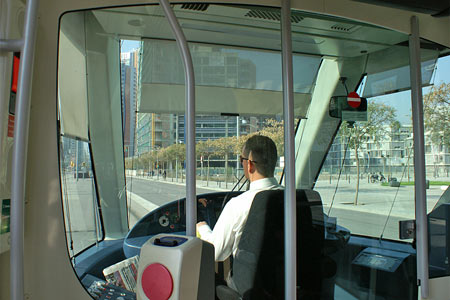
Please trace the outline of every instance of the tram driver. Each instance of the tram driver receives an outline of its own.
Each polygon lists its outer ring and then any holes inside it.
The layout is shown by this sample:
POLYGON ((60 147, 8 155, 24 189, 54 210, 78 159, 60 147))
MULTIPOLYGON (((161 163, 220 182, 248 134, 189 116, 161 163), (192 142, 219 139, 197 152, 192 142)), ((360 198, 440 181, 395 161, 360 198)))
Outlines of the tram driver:
MULTIPOLYGON (((196 227, 201 239, 211 243, 215 248, 215 261, 225 261, 230 255, 234 256, 236 254, 238 245, 254 198, 257 193, 263 190, 278 189, 282 188, 274 177, 274 172, 277 160, 277 151, 275 143, 268 137, 260 135, 254 135, 247 140, 244 144, 240 158, 245 177, 249 180, 250 184, 249 190, 231 199, 225 206, 217 222, 212 230, 206 222, 199 222, 196 227)), ((205 207, 207 202, 205 198, 199 200, 205 207)), ((227 282, 230 287, 234 287, 228 277, 227 282)))

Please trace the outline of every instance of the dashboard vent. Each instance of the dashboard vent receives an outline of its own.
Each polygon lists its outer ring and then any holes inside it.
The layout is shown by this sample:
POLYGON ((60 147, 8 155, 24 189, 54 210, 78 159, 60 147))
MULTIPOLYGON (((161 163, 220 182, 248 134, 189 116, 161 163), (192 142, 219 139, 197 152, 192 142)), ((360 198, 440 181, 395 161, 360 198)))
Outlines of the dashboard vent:
POLYGON ((209 4, 199 3, 195 3, 193 4, 182 4, 181 9, 191 10, 198 11, 206 11, 209 6, 209 4))
MULTIPOLYGON (((281 20, 281 16, 280 12, 261 10, 250 10, 244 15, 247 17, 263 19, 268 20, 279 21, 281 20)), ((292 14, 291 15, 291 22, 296 23, 300 23, 303 19, 303 17, 292 14)))
POLYGON ((351 32, 352 30, 355 26, 351 24, 339 24, 339 23, 332 26, 331 27, 332 30, 342 32, 351 32))

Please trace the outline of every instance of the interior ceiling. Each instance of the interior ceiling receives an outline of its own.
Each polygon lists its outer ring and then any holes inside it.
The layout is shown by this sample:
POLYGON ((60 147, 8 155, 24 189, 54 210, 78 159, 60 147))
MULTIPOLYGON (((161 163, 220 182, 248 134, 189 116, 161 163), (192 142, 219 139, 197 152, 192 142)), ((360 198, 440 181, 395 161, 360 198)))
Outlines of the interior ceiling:
MULTIPOLYGON (((281 50, 280 24, 279 26, 280 13, 279 9, 259 7, 231 6, 200 4, 185 4, 174 7, 178 19, 189 42, 194 42, 277 50, 281 50)), ((380 28, 351 21, 297 12, 292 12, 292 30, 293 52, 322 56, 353 57, 377 51, 393 45, 399 45, 407 40, 407 35, 380 28)), ((142 38, 173 39, 173 35, 161 9, 159 6, 151 5, 100 10, 93 12, 107 34, 118 35, 122 38, 142 38)))
POLYGON ((450 0, 352 0, 356 2, 361 2, 380 6, 384 6, 396 8, 410 11, 422 13, 429 14, 436 17, 444 17, 450 15, 450 0))

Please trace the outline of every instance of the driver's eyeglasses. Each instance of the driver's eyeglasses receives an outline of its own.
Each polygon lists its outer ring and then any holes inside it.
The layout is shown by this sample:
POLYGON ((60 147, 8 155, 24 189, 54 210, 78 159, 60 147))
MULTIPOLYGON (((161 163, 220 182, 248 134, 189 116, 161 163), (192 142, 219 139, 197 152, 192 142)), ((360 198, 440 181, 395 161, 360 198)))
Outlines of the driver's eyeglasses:
POLYGON ((242 164, 244 160, 251 161, 252 163, 256 163, 258 162, 249 159, 242 156, 240 156, 240 163, 242 164))

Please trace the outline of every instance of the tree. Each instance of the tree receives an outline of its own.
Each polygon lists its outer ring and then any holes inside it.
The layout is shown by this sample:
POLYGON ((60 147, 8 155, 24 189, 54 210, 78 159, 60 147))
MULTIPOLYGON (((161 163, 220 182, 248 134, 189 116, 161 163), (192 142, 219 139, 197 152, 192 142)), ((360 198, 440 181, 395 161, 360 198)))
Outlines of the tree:
POLYGON ((126 170, 132 170, 133 168, 133 159, 132 157, 129 157, 125 158, 125 166, 126 170))
MULTIPOLYGON (((437 146, 445 146, 450 149, 450 83, 442 83, 441 85, 432 87, 428 93, 424 97, 424 117, 425 129, 432 143, 437 146)), ((434 171, 435 177, 439 176, 437 162, 439 161, 435 158, 434 171)))
POLYGON ((392 126, 396 126, 396 111, 393 107, 380 103, 369 102, 367 110, 368 116, 368 122, 348 122, 344 121, 341 125, 340 136, 348 138, 348 147, 354 150, 357 170, 357 177, 356 190, 354 202, 354 206, 358 204, 358 199, 360 175, 360 169, 359 152, 361 145, 369 140, 371 140, 377 143, 382 139, 386 137, 391 130, 392 126))
MULTIPOLYGON (((206 178, 207 182, 207 186, 209 185, 210 165, 210 158, 212 154, 213 156, 214 150, 213 144, 212 140, 209 139, 205 141, 201 141, 197 143, 196 148, 197 155, 201 157, 206 157, 207 159, 207 174, 206 178)), ((202 171, 201 173, 203 174, 203 169, 202 171)), ((203 168, 203 164, 202 163, 202 168, 203 168)))
MULTIPOLYGON (((175 163, 175 172, 176 172, 175 176, 178 180, 178 166, 179 162, 184 161, 185 155, 185 145, 183 144, 173 144, 163 149, 162 154, 163 152, 165 158, 169 164, 170 170, 172 174, 173 168, 173 163, 175 163)), ((172 181, 173 179, 173 174, 172 176, 172 181)))
POLYGON ((214 155, 224 157, 225 161, 225 185, 227 185, 228 181, 228 154, 233 152, 234 145, 236 142, 236 138, 234 137, 223 137, 225 138, 220 138, 212 141, 212 146, 214 150, 214 155))
POLYGON ((283 156, 284 154, 284 122, 282 121, 278 121, 274 119, 268 119, 266 122, 266 126, 262 129, 259 132, 259 134, 266 136, 272 139, 277 147, 277 151, 279 156, 283 156))
POLYGON ((143 170, 148 169, 149 172, 150 170, 151 161, 151 157, 150 153, 146 152, 148 153, 144 153, 139 157, 139 161, 143 170))
POLYGON ((158 175, 160 171, 165 169, 165 162, 167 162, 169 157, 168 154, 169 154, 167 150, 169 148, 166 147, 162 148, 161 148, 156 152, 158 165, 158 175))
POLYGON ((441 85, 432 87, 428 93, 424 97, 424 121, 426 130, 429 131, 431 140, 435 145, 443 144, 450 148, 450 83, 447 84, 443 83, 441 85))
POLYGON ((149 169, 149 171, 152 171, 157 161, 157 155, 155 151, 151 151, 143 154, 147 159, 147 165, 149 169))

